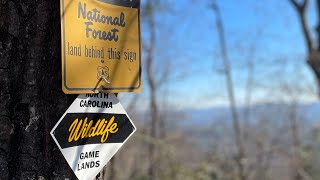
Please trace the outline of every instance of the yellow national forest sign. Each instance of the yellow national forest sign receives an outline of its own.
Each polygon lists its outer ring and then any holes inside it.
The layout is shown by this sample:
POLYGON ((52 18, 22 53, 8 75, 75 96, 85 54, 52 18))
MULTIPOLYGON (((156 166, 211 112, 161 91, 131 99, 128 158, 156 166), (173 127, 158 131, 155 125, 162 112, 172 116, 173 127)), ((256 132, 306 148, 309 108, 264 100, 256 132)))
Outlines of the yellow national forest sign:
POLYGON ((134 92, 141 91, 141 69, 140 46, 140 30, 139 7, 136 3, 140 1, 130 1, 126 2, 119 0, 61 0, 61 15, 62 61, 62 89, 67 94, 97 93, 102 88, 104 92, 134 92))

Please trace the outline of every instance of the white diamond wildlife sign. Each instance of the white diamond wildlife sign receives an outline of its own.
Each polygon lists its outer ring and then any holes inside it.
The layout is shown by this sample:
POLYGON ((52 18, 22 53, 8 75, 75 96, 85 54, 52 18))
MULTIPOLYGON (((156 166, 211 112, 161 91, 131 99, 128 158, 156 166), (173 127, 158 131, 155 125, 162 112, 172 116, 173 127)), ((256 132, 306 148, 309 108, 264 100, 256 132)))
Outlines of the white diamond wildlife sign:
POLYGON ((79 180, 92 180, 102 169, 125 142, 134 132, 136 129, 134 125, 118 100, 115 95, 111 93, 107 94, 103 93, 97 94, 86 94, 78 96, 51 131, 51 135, 71 168, 79 180))

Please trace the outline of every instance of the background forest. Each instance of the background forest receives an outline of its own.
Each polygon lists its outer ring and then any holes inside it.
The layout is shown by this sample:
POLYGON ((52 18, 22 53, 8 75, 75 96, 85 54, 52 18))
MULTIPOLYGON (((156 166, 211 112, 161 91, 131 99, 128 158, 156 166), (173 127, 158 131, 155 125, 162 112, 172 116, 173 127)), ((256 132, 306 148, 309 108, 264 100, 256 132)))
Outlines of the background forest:
POLYGON ((311 66, 310 54, 317 50, 317 30, 319 19, 317 1, 251 1, 236 1, 232 0, 216 1, 195 0, 178 2, 168 1, 142 1, 143 75, 143 92, 138 94, 120 93, 120 99, 138 128, 136 133, 120 151, 106 168, 106 173, 115 179, 238 179, 245 180, 258 179, 305 180, 320 179, 320 126, 319 121, 320 109, 317 79, 311 66))

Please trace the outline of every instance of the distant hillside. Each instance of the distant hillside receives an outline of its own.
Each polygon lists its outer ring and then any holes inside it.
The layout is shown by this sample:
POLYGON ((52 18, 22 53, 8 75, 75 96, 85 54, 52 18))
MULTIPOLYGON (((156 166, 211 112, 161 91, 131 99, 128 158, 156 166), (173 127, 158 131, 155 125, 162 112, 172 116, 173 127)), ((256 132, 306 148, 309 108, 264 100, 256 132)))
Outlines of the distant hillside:
MULTIPOLYGON (((179 122, 178 126, 184 129, 190 138, 206 151, 210 145, 213 140, 213 136, 222 136, 229 133, 228 137, 232 137, 233 132, 231 128, 232 128, 232 124, 229 107, 211 107, 213 108, 191 110, 191 109, 182 112, 184 119, 179 122)), ((251 108, 250 113, 250 123, 255 122, 259 118, 270 119, 271 117, 274 122, 281 124, 282 123, 286 124, 288 116, 288 111, 290 110, 290 106, 286 104, 266 104, 262 105, 258 105, 251 108)), ((298 116, 302 120, 299 122, 303 123, 305 133, 308 132, 308 129, 314 127, 315 123, 320 122, 320 102, 315 104, 300 104, 297 106, 298 112, 298 116)), ((245 122, 244 116, 247 112, 247 108, 241 106, 238 111, 241 123, 245 122)))
MULTIPOLYGON (((198 123, 201 122, 202 125, 206 126, 211 124, 217 121, 231 121, 230 111, 229 107, 211 107, 213 108, 200 109, 196 109, 192 110, 192 109, 185 110, 181 113, 185 114, 182 123, 183 127, 193 126, 198 123)), ((250 110, 250 119, 253 120, 260 116, 264 114, 266 115, 270 115, 277 119, 280 119, 286 116, 286 114, 291 107, 286 104, 263 104, 261 105, 252 106, 250 110)), ((304 117, 302 118, 306 120, 311 123, 315 122, 320 121, 320 103, 314 103, 312 104, 300 104, 297 106, 298 110, 298 115, 304 117)), ((240 119, 243 119, 248 110, 249 109, 245 107, 241 107, 237 109, 239 114, 240 119)))

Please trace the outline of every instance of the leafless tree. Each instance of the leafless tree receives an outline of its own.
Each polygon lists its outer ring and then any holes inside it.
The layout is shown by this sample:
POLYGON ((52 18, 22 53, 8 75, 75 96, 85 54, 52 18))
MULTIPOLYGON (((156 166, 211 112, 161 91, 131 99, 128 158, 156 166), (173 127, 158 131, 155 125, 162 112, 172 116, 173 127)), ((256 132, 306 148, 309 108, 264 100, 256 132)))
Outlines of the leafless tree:
POLYGON ((317 6, 318 17, 319 21, 316 30, 317 37, 317 41, 315 43, 312 39, 310 28, 307 21, 307 7, 309 3, 309 0, 304 0, 300 1, 294 0, 289 0, 289 1, 297 12, 299 20, 302 30, 303 34, 306 44, 307 52, 308 54, 307 61, 314 73, 318 82, 318 95, 320 95, 320 87, 319 89, 320 83, 320 17, 319 19, 320 13, 320 0, 316 0, 317 6))
POLYGON ((245 157, 244 144, 243 146, 242 136, 239 119, 238 114, 236 108, 236 103, 232 78, 232 73, 231 75, 232 70, 229 59, 227 49, 225 37, 223 24, 222 23, 222 19, 219 7, 218 6, 214 0, 211 7, 215 13, 216 20, 216 24, 221 52, 222 58, 224 65, 224 74, 226 78, 228 95, 229 99, 233 125, 235 141, 236 141, 237 153, 236 157, 235 159, 238 167, 239 175, 239 179, 244 180, 246 179, 246 176, 243 161, 245 157))
MULTIPOLYGON (((148 12, 147 21, 149 25, 150 37, 149 45, 146 51, 147 52, 146 65, 147 76, 147 80, 150 96, 150 116, 151 118, 150 135, 153 139, 157 137, 157 124, 159 121, 159 114, 156 97, 157 86, 156 83, 153 70, 154 53, 154 49, 156 36, 155 28, 154 11, 155 6, 153 3, 155 2, 148 1, 147 6, 148 12)), ((149 177, 152 179, 154 179, 156 175, 155 146, 153 143, 150 143, 148 148, 149 152, 149 159, 150 163, 148 171, 149 177)))

